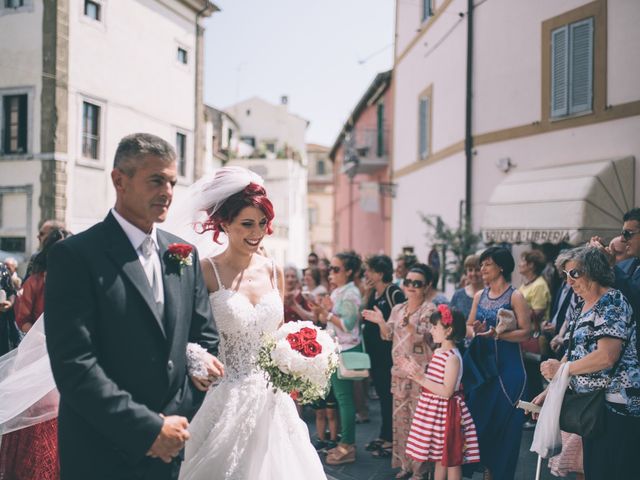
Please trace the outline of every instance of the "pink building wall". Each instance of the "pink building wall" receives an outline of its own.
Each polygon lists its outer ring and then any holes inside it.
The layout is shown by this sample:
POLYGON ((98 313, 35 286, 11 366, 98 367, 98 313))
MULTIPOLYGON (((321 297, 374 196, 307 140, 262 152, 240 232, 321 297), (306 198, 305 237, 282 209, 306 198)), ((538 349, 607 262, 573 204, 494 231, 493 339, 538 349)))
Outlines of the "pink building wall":
POLYGON ((384 104, 385 149, 388 165, 368 174, 357 174, 354 178, 351 186, 349 177, 342 171, 344 159, 344 147, 340 146, 335 156, 334 173, 335 196, 334 209, 334 252, 352 249, 364 256, 381 253, 393 256, 394 252, 391 252, 391 197, 379 195, 379 213, 366 212, 361 209, 360 202, 361 195, 359 186, 363 182, 387 183, 391 181, 390 172, 392 145, 392 122, 393 102, 392 89, 390 85, 379 101, 367 106, 355 122, 354 129, 377 130, 377 105, 381 100, 384 104))

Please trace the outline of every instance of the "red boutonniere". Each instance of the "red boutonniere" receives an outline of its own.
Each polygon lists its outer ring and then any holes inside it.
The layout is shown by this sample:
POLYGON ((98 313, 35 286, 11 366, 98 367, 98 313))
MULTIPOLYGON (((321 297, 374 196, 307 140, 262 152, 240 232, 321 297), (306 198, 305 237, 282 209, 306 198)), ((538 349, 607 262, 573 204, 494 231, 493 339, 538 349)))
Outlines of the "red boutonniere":
POLYGON ((174 243, 169 245, 167 251, 169 259, 176 264, 181 272, 182 268, 183 267, 192 265, 192 254, 193 248, 191 245, 178 243, 174 243))

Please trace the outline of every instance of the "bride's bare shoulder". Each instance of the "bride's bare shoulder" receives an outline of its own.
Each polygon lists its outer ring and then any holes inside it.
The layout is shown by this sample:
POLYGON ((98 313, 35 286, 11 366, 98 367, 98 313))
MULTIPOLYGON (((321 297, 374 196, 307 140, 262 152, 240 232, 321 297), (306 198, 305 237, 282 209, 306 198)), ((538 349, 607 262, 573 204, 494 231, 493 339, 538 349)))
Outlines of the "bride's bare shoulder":
POLYGON ((209 292, 215 292, 219 287, 215 273, 211 262, 211 258, 202 258, 200 261, 201 268, 206 287, 209 292))

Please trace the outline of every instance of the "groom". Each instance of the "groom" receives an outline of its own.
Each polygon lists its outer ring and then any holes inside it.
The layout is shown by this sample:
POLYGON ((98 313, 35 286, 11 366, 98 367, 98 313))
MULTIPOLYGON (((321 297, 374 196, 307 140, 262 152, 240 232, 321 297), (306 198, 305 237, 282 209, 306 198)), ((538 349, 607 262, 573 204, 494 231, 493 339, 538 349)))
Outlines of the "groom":
POLYGON ((165 221, 177 178, 176 154, 167 142, 153 135, 140 133, 124 137, 118 146, 111 175, 116 192, 116 205, 101 223, 56 245, 48 257, 45 303, 46 337, 51 366, 60 395, 58 438, 62 480, 127 479, 163 480, 177 478, 182 448, 189 437, 188 422, 200 406, 210 381, 188 377, 186 363, 187 342, 196 342, 209 351, 207 368, 211 378, 222 374, 223 367, 215 357, 219 340, 212 315, 197 253, 171 255, 167 247, 182 240, 155 227, 155 223, 165 221))

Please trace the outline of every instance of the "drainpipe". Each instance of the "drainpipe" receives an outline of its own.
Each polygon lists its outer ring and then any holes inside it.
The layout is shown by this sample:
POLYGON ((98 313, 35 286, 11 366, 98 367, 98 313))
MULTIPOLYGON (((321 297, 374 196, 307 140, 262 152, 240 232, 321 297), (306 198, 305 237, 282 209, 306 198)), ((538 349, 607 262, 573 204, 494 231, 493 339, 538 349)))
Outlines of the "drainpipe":
POLYGON ((466 104, 465 127, 465 156, 466 160, 465 179, 465 226, 470 230, 472 226, 472 166, 473 144, 472 128, 473 86, 473 24, 474 0, 468 0, 467 17, 467 54, 466 77, 466 104))
POLYGON ((204 144, 203 140, 204 134, 204 100, 203 96, 204 70, 204 60, 203 56, 204 44, 204 28, 200 26, 200 19, 204 16, 209 16, 216 10, 205 0, 204 7, 196 13, 195 30, 196 39, 195 58, 195 113, 194 136, 194 180, 200 179, 204 172, 204 144))

